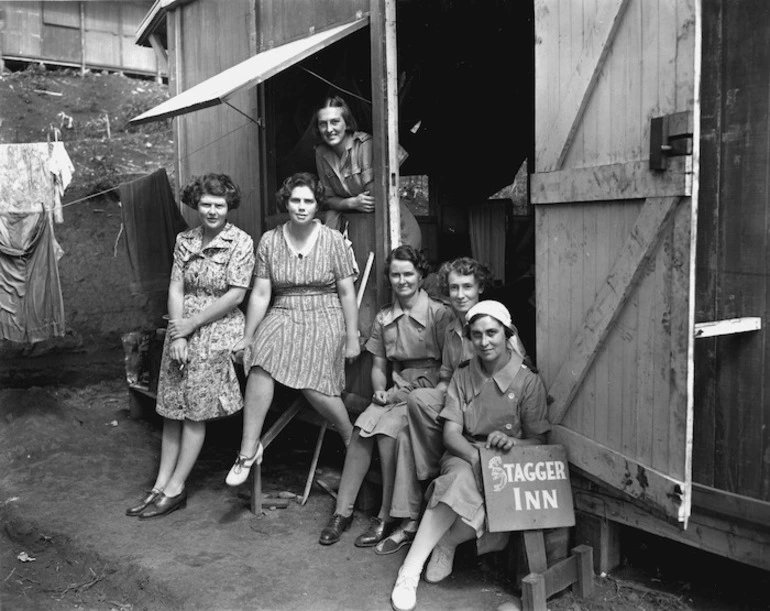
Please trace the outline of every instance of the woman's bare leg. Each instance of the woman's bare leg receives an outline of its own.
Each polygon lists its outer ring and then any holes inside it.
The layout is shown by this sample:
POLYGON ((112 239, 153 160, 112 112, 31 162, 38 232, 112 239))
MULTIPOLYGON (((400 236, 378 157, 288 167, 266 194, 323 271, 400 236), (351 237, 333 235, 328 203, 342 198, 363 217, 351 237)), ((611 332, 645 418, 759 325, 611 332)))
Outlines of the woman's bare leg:
POLYGON ((206 423, 204 422, 185 420, 182 426, 182 436, 180 450, 175 469, 171 478, 165 487, 164 492, 167 496, 176 496, 182 492, 185 487, 185 483, 199 455, 205 439, 206 431, 206 423))
POLYGON ((378 517, 385 522, 391 521, 390 511, 393 495, 396 466, 396 439, 383 435, 377 435, 377 443, 381 467, 382 481, 382 502, 378 517))
POLYGON ((179 455, 182 438, 182 421, 165 418, 162 432, 161 455, 159 468, 155 483, 153 487, 158 490, 163 490, 169 482, 176 467, 179 455))
POLYGON ((316 411, 327 420, 332 423, 342 438, 346 447, 350 444, 353 431, 353 427, 348 413, 340 396, 329 396, 312 389, 303 389, 302 391, 307 400, 316 411))
POLYGON ((347 449, 336 506, 335 513, 346 517, 352 515, 356 498, 372 460, 374 441, 373 437, 360 437, 360 429, 356 428, 353 433, 351 441, 347 449))
POLYGON ((250 371, 248 376, 244 400, 243 430, 240 454, 248 458, 254 456, 257 450, 265 418, 273 399, 275 382, 271 376, 266 371, 259 367, 253 367, 250 371))

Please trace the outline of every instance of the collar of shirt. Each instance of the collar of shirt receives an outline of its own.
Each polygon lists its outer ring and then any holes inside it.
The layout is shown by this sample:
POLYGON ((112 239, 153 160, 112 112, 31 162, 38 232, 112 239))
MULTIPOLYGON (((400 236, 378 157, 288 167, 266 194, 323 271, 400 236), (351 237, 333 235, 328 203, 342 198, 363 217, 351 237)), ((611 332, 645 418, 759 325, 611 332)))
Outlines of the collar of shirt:
POLYGON ((345 154, 342 158, 338 158, 334 150, 323 142, 316 147, 321 151, 321 155, 332 168, 343 165, 345 160, 349 158, 352 150, 356 141, 363 142, 372 139, 371 135, 365 132, 356 131, 352 133, 350 138, 347 142, 345 154))
POLYGON ((428 295, 423 289, 419 289, 416 301, 414 305, 408 313, 403 310, 400 304, 397 300, 392 305, 384 314, 383 323, 386 326, 391 324, 403 315, 407 315, 424 327, 427 326, 429 313, 430 299, 428 295))
MULTIPOLYGON (((492 377, 498 388, 501 393, 508 389, 519 372, 523 364, 523 359, 516 353, 508 349, 510 358, 507 364, 493 375, 492 377)), ((473 387, 473 397, 477 396, 481 391, 486 380, 490 379, 483 370, 481 363, 478 357, 474 357, 471 361, 470 365, 471 379, 473 387)))
POLYGON ((203 239, 203 227, 199 226, 188 232, 183 233, 181 237, 185 242, 189 250, 201 254, 204 250, 220 248, 229 248, 231 243, 236 239, 235 228, 231 223, 227 222, 225 226, 209 244, 204 248, 202 247, 203 239))

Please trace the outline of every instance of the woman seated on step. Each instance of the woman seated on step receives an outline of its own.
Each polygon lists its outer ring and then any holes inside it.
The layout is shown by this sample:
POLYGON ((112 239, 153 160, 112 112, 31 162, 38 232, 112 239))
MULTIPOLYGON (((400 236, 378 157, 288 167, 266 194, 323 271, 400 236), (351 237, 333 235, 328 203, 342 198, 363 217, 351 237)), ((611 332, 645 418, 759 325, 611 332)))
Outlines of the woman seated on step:
POLYGON ((373 547, 387 536, 393 524, 389 516, 394 481, 396 437, 406 425, 406 397, 414 388, 435 386, 438 381, 445 330, 452 318, 451 310, 441 303, 430 298, 420 286, 428 271, 427 262, 421 253, 408 244, 393 249, 385 261, 385 270, 395 297, 395 302, 382 308, 375 318, 366 348, 373 356, 371 379, 374 391, 372 403, 356 421, 352 440, 347 451, 335 511, 320 536, 319 543, 325 545, 336 543, 352 522, 354 503, 370 465, 376 440, 382 471, 382 503, 378 515, 372 518, 370 527, 354 541, 357 547, 373 547), (388 365, 392 366, 392 386, 388 388, 388 365))
MULTIPOLYGON (((447 389, 452 376, 459 365, 474 357, 473 345, 464 332, 467 325, 465 314, 478 303, 491 279, 490 269, 468 256, 442 263, 438 276, 440 290, 449 300, 454 315, 445 332, 439 381, 435 388, 419 388, 410 393, 407 399, 407 414, 408 426, 398 435, 394 489, 390 516, 402 520, 401 526, 375 547, 375 553, 382 555, 395 553, 414 539, 425 503, 423 490, 440 473, 440 460, 445 450, 443 439, 443 421, 439 416, 444 404, 447 389)), ((514 326, 514 332, 508 341, 509 347, 520 356, 526 359, 526 354, 514 326)))
POLYGON ((509 311, 500 302, 488 300, 479 302, 466 313, 467 333, 473 345, 475 356, 456 370, 450 382, 444 407, 440 415, 444 423, 443 437, 446 450, 441 459, 441 474, 430 485, 427 495, 430 499, 416 536, 398 574, 391 598, 392 608, 397 611, 410 611, 416 607, 416 592, 423 566, 430 555, 424 578, 430 583, 437 583, 451 574, 456 545, 476 538, 478 554, 502 549, 507 541, 507 533, 488 533, 485 529, 485 506, 481 482, 479 447, 494 448, 506 452, 515 446, 543 444, 550 425, 547 418, 546 393, 542 380, 524 364, 524 359, 509 346, 508 340, 514 333, 509 311))
POLYGON ((286 179, 278 193, 279 205, 289 213, 289 222, 263 234, 257 247, 253 289, 249 300, 244 336, 232 349, 236 356, 243 350, 244 369, 247 373, 242 441, 238 456, 226 479, 227 485, 236 486, 245 482, 253 464, 261 464, 263 449, 260 439, 265 417, 273 399, 275 382, 300 391, 312 407, 333 424, 348 446, 353 428, 341 397, 345 382, 344 361, 359 356, 358 319, 354 288, 354 261, 342 234, 322 224, 315 218, 323 201, 323 188, 314 174, 298 173, 286 179))

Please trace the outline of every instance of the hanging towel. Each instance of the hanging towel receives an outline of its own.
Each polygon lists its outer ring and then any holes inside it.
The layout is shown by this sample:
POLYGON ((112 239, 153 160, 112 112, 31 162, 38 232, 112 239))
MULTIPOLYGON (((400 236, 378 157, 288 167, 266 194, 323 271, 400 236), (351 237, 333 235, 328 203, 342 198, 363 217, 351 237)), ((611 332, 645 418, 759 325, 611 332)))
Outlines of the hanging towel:
POLYGON ((53 211, 54 219, 60 224, 63 220, 61 198, 72 178, 74 168, 62 142, 39 143, 0 144, 0 212, 23 212, 37 214, 43 206, 46 211, 53 211))
POLYGON ((175 201, 165 169, 160 169, 153 173, 130 182, 121 184, 119 188, 122 215, 131 274, 129 289, 132 294, 148 294, 168 291, 176 235, 188 227, 175 201))
POLYGON ((57 246, 54 235, 51 214, 43 210, 37 213, 21 213, 5 212, 0 215, 0 338, 16 342, 34 343, 56 336, 63 336, 65 331, 64 309, 57 263, 57 246))

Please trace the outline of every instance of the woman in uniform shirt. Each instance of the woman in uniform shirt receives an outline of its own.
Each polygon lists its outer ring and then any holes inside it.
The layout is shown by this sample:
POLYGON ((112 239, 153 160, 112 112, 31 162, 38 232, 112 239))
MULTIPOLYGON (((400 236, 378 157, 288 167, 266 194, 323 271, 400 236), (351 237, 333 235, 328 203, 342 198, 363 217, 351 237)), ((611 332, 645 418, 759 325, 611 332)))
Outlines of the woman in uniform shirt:
POLYGON ((546 393, 540 377, 523 364, 523 358, 509 347, 508 340, 513 334, 510 314, 501 303, 489 300, 480 302, 470 309, 466 316, 469 325, 467 329, 476 354, 467 365, 459 367, 451 379, 444 407, 440 415, 444 423, 443 437, 446 451, 441 460, 441 474, 428 488, 429 503, 414 541, 400 569, 391 597, 392 606, 397 611, 410 611, 416 607, 416 591, 424 564, 430 557, 424 579, 430 583, 440 582, 451 573, 455 550, 461 542, 476 538, 478 553, 500 549, 505 533, 487 533, 485 529, 485 504, 480 484, 481 478, 478 449, 481 445, 506 452, 515 446, 543 444, 550 426, 547 419, 546 393))
POLYGON ((376 440, 381 464, 383 492, 381 508, 368 529, 355 540, 357 547, 373 547, 386 536, 390 527, 389 516, 395 471, 396 437, 406 425, 406 397, 414 388, 435 386, 438 381, 445 328, 452 319, 451 310, 441 303, 431 299, 420 285, 428 270, 425 257, 411 246, 402 245, 392 251, 386 261, 387 275, 396 298, 393 303, 383 308, 376 316, 366 348, 373 356, 371 379, 374 391, 372 403, 356 420, 352 440, 347 451, 335 512, 320 536, 319 543, 326 545, 336 543, 352 521, 354 503, 371 461, 376 440), (387 386, 388 364, 392 364, 392 387, 387 386))

